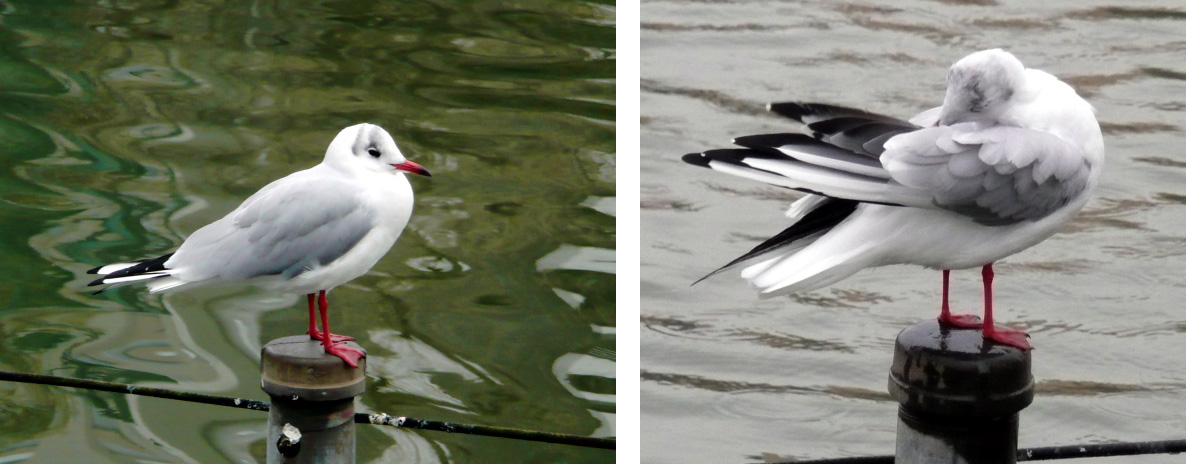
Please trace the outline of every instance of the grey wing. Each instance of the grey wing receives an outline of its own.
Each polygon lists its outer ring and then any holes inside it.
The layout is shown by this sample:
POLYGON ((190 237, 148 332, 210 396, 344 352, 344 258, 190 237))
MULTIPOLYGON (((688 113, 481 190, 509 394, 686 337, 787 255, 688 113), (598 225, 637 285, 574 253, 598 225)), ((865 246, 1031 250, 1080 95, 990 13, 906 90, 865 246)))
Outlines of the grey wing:
POLYGON ((962 214, 984 225, 1004 225, 1043 218, 1081 194, 1088 186, 1091 166, 1077 146, 1049 133, 1024 128, 1003 126, 980 129, 971 124, 959 124, 952 126, 932 127, 897 136, 887 141, 881 162, 894 180, 904 185, 930 193, 934 206, 962 214))
POLYGON ((308 176, 301 172, 274 182, 252 196, 234 211, 223 218, 200 229, 187 239, 166 265, 178 277, 187 281, 214 279, 241 280, 264 276, 293 277, 313 268, 329 264, 353 248, 373 227, 373 221, 355 186, 349 182, 308 176))

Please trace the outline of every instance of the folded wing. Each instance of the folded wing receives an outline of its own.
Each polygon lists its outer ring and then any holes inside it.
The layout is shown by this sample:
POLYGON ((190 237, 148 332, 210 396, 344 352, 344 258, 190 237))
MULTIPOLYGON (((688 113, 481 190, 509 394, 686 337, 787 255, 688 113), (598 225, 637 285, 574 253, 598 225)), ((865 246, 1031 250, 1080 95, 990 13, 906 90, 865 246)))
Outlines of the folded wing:
POLYGON ((1004 225, 1043 218, 1080 195, 1087 188, 1090 174, 1090 165, 1078 147, 1050 133, 1010 126, 998 126, 981 129, 970 123, 927 128, 895 137, 886 143, 881 162, 894 181, 930 195, 933 206, 960 214, 984 225, 1004 225))
POLYGON ((807 124, 812 134, 768 134, 735 138, 734 143, 743 148, 714 150, 683 156, 685 162, 803 192, 858 202, 948 210, 984 225, 1005 225, 1044 217, 1085 191, 1091 166, 1076 146, 1047 132, 1008 126, 981 127, 971 123, 934 127, 922 127, 903 121, 850 108, 818 104, 776 103, 769 109, 807 124))
POLYGON ((373 229, 373 221, 358 197, 360 191, 348 182, 334 179, 315 179, 292 175, 269 185, 248 199, 237 209, 223 218, 200 229, 187 239, 165 266, 175 270, 173 275, 185 281, 200 281, 208 279, 244 280, 264 276, 291 278, 309 270, 329 264, 349 251, 373 229))

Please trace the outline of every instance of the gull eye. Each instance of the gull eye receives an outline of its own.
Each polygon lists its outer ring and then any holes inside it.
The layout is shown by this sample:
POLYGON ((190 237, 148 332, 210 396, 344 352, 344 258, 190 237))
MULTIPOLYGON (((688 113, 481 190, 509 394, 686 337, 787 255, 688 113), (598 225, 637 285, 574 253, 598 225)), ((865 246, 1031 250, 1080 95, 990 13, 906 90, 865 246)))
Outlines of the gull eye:
POLYGON ((380 152, 377 148, 371 147, 372 148, 368 148, 367 152, 373 157, 375 158, 379 158, 380 156, 380 152))

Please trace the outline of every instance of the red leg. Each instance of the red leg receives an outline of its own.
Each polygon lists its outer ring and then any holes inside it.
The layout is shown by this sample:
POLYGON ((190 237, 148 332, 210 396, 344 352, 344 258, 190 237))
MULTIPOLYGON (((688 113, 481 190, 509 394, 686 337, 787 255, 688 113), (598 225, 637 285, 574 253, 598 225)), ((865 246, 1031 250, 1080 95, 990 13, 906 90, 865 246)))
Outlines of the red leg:
POLYGON ((315 294, 311 293, 307 295, 309 315, 309 327, 307 333, 313 339, 320 340, 323 338, 321 334, 317 329, 316 324, 315 301, 315 294))
MULTIPOLYGON (((324 336, 318 329, 316 325, 316 318, 317 320, 315 305, 316 294, 307 294, 309 313, 309 326, 308 333, 312 339, 319 340, 323 340, 324 336)), ((351 337, 331 334, 334 341, 351 341, 355 339, 351 337)), ((328 308, 328 303, 325 292, 322 291, 319 303, 326 308, 328 308)))
MULTIPOLYGON (((328 309, 327 291, 320 291, 318 301, 320 309, 322 321, 322 327, 325 331, 324 333, 329 335, 333 342, 354 341, 356 338, 345 335, 338 335, 330 333, 328 329, 328 317, 327 313, 328 309)), ((313 338, 320 340, 324 338, 319 332, 318 336, 313 338)), ((313 316, 311 311, 311 313, 311 319, 313 316)), ((310 300, 312 297, 310 294, 310 300)))
POLYGON ((983 333, 984 337, 997 343, 1015 347, 1024 350, 1032 350, 1031 345, 1027 342, 1028 334, 1019 330, 1004 328, 998 328, 994 325, 992 311, 992 285, 994 274, 991 263, 982 267, 982 276, 984 288, 984 312, 983 333))
POLYGON ((981 324, 980 318, 972 314, 961 314, 955 315, 951 314, 949 306, 949 276, 950 270, 945 269, 941 271, 943 276, 942 287, 942 300, 941 313, 938 319, 940 324, 953 326, 959 328, 978 328, 981 324))
POLYGON ((355 340, 351 337, 331 334, 328 318, 328 302, 326 297, 326 293, 323 289, 319 296, 319 303, 322 327, 324 331, 324 335, 321 340, 325 352, 340 358, 352 367, 357 367, 359 359, 365 356, 364 352, 342 344, 346 341, 355 340))

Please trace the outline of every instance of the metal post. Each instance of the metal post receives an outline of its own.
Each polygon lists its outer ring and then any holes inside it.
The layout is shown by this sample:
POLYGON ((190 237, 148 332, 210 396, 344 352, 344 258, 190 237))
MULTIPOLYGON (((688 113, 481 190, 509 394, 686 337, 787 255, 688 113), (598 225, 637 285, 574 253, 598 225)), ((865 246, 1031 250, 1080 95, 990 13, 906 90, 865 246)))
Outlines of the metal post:
MULTIPOLYGON (((267 464, 296 463, 355 463, 354 397, 364 392, 366 357, 360 359, 358 368, 350 368, 340 358, 324 353, 319 341, 311 340, 306 334, 273 340, 263 347, 261 362, 261 389, 271 397, 266 460, 267 464)), ((361 349, 358 345, 350 342, 350 346, 361 349)))
POLYGON ((889 380, 889 394, 900 403, 895 458, 897 464, 1012 464, 1016 462, 1018 413, 1033 401, 1033 383, 1030 352, 984 340, 980 330, 941 327, 936 319, 930 319, 907 328, 898 335, 889 380))

